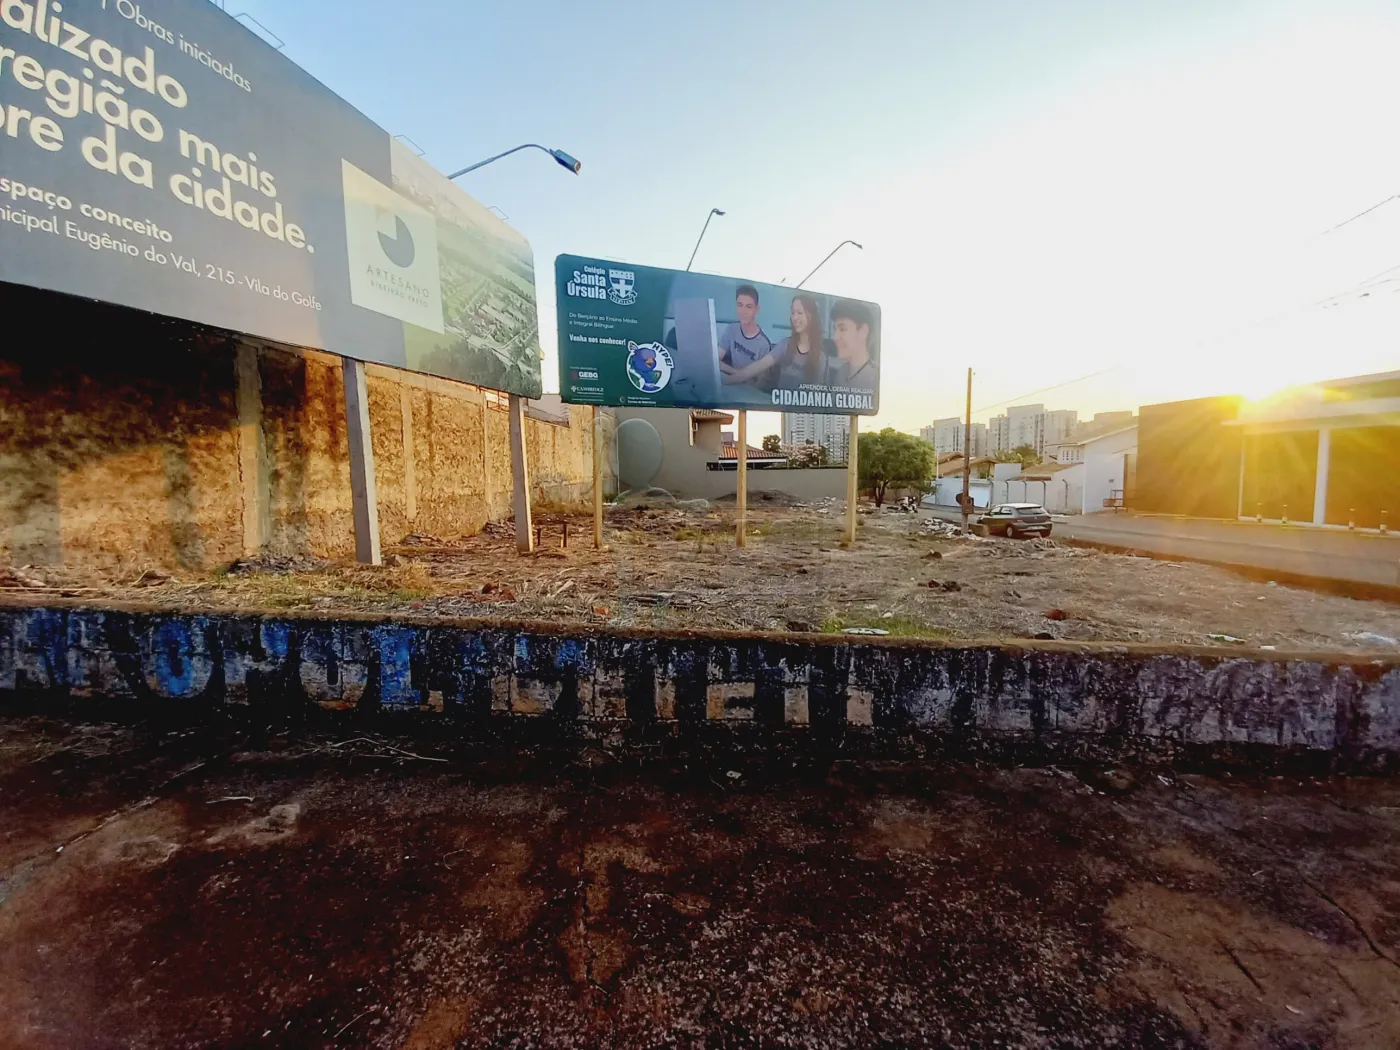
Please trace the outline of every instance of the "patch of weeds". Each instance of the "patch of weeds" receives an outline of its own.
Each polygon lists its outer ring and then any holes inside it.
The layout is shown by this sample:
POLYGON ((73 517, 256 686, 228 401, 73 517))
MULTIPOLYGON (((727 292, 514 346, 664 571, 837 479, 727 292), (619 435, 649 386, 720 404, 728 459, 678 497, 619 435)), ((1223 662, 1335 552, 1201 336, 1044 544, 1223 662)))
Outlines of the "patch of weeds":
POLYGON ((875 611, 860 610, 829 616, 823 621, 820 629, 822 633, 839 633, 849 628, 876 628, 886 631, 890 636, 945 640, 953 638, 953 632, 947 628, 931 626, 916 618, 901 614, 885 617, 875 611))
POLYGON ((842 531, 828 523, 816 521, 780 521, 771 524, 769 535, 775 538, 788 539, 798 541, 813 541, 829 539, 842 531))

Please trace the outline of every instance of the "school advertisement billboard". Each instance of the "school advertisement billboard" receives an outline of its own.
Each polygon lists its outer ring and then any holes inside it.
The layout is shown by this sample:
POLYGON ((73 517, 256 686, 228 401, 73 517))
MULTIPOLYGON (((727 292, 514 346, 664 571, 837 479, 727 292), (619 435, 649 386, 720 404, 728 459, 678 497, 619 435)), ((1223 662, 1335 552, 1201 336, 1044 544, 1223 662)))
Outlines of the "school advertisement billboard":
POLYGON ((80 296, 533 397, 542 392, 533 257, 525 239, 403 145, 213 3, 166 0, 0 0, 0 281, 80 296))
POLYGON ((880 309, 876 304, 753 281, 561 254, 555 263, 559 334, 560 385, 563 401, 582 404, 767 410, 853 415, 879 411, 880 309))

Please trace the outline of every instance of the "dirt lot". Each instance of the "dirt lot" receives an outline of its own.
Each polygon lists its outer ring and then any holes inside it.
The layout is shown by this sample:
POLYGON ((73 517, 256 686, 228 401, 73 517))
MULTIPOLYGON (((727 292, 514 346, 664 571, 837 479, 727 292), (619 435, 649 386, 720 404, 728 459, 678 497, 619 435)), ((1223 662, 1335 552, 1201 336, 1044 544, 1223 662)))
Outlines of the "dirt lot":
POLYGON ((1088 769, 1002 769, 943 764, 590 768, 566 760, 485 759, 420 740, 391 755, 372 740, 302 737, 264 741, 0 717, 0 1046, 17 1050, 228 1047, 333 1048, 765 1046, 1275 1050, 1325 1047, 1388 1050, 1400 1044, 1400 785, 1392 780, 1251 780, 1088 769))
POLYGON ((894 634, 946 639, 1045 638, 1388 652, 1400 651, 1400 606, 1254 582, 1216 568, 1076 549, 1051 541, 969 540, 930 533, 940 526, 914 515, 886 512, 865 514, 854 547, 840 547, 840 505, 782 506, 756 497, 746 549, 735 549, 733 505, 694 510, 665 505, 609 509, 605 552, 592 549, 590 517, 569 517, 569 547, 562 548, 562 517, 543 516, 541 551, 531 558, 515 555, 510 525, 495 525, 479 536, 456 539, 412 535, 387 548, 387 564, 379 569, 305 559, 264 557, 229 571, 200 575, 131 570, 104 578, 39 569, 0 572, 0 592, 36 599, 48 594, 136 600, 186 608, 253 607, 368 610, 647 626, 826 631, 869 627, 894 634))

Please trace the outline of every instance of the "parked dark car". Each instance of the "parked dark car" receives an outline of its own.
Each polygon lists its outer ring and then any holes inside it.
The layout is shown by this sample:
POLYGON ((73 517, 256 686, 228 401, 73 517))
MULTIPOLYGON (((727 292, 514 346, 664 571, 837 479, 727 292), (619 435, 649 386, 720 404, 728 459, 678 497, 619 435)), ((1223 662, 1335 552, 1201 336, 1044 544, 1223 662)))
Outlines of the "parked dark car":
POLYGON ((982 535, 998 535, 1010 538, 1050 536, 1052 531, 1052 518, 1042 505, 1024 503, 1009 503, 995 506, 977 520, 982 535))

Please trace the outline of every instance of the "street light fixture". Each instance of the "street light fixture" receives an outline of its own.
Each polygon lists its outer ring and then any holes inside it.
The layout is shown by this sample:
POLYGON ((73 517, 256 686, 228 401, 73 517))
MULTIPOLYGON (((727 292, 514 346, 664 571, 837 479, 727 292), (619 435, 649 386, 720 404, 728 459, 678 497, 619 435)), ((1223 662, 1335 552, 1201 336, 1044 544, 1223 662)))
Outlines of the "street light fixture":
POLYGON ((686 271, 690 270, 699 247, 708 228, 709 223, 714 216, 724 216, 726 212, 717 208, 712 208, 707 216, 700 235, 692 252, 690 259, 687 264, 686 271))
POLYGON ((848 244, 852 245, 858 249, 863 250, 863 245, 850 239, 843 241, 839 244, 810 272, 796 285, 796 288, 800 288, 838 252, 843 247, 848 244))
POLYGON ((577 175, 581 169, 581 162, 569 154, 559 149, 551 149, 535 143, 526 143, 480 161, 451 174, 447 177, 451 180, 492 163, 516 152, 527 149, 538 149, 552 156, 558 164, 577 175))

